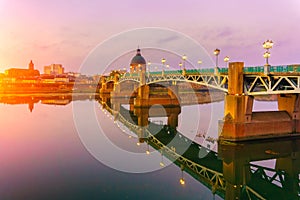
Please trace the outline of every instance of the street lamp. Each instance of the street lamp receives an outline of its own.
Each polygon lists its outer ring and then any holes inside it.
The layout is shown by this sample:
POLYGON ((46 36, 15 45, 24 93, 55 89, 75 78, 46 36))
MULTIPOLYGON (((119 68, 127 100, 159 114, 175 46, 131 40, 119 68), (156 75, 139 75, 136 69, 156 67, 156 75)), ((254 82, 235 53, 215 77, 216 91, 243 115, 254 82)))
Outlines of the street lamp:
POLYGON ((181 71, 183 65, 181 61, 179 64, 180 70, 181 71))
POLYGON ((266 58, 266 65, 270 65, 268 63, 268 59, 270 56, 271 55, 270 52, 266 51, 263 55, 264 58, 266 58))
POLYGON ((268 62, 269 60, 268 59, 270 56, 271 55, 269 51, 273 46, 273 44, 274 44, 272 40, 267 40, 262 44, 264 45, 262 45, 265 50, 266 48, 266 51, 263 56, 265 59, 266 57, 266 65, 269 66, 269 62, 268 62))
POLYGON ((161 63, 162 61, 163 67, 164 67, 166 60, 165 58, 162 58, 161 63))
POLYGON ((149 60, 147 64, 148 66, 148 71, 150 74, 150 68, 151 62, 149 60))
POLYGON ((199 74, 200 72, 200 65, 202 64, 202 60, 199 59, 197 63, 198 63, 199 67, 199 74))
POLYGON ((183 63, 183 67, 185 70, 185 61, 187 60, 187 56, 185 54, 182 56, 183 63))
POLYGON ((216 55, 216 67, 218 67, 218 56, 220 53, 220 49, 215 49, 214 51, 214 55, 216 55))
POLYGON ((264 66, 264 72, 265 74, 269 74, 269 59, 270 55, 271 55, 269 50, 273 47, 273 43, 274 44, 272 40, 267 40, 262 44, 264 45, 262 45, 265 50, 266 48, 266 52, 263 55, 264 58, 266 58, 266 64, 264 66))
POLYGON ((229 62, 229 56, 226 56, 224 59, 225 64, 226 62, 226 67, 228 67, 227 63, 229 62))
POLYGON ((164 75, 164 70, 166 59, 164 58, 163 57, 161 61, 163 65, 162 74, 163 77, 164 75))
POLYGON ((273 42, 272 40, 268 40, 263 43, 263 48, 268 50, 272 48, 274 43, 273 42))

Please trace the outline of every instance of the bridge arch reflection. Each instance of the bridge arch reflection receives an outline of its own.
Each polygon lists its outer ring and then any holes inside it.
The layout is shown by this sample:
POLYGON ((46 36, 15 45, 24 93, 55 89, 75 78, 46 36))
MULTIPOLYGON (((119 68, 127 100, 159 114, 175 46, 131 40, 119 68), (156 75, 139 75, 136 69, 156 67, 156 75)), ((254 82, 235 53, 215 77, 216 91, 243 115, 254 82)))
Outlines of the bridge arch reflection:
MULTIPOLYGON (((101 105, 115 117, 113 118, 127 127, 139 138, 139 142, 144 143, 148 146, 145 156, 152 153, 149 150, 149 145, 163 156, 179 167, 181 173, 186 172, 211 190, 211 191, 226 199, 295 199, 299 198, 300 188, 299 188, 300 158, 300 139, 283 139, 279 141, 267 140, 256 142, 242 142, 236 143, 224 141, 218 143, 218 152, 213 152, 189 139, 179 132, 174 124, 156 124, 149 121, 149 108, 139 108, 127 109, 120 104, 117 106, 111 102, 100 101, 101 105), (273 159, 275 163, 275 167, 261 165, 258 161, 267 160, 273 159), (199 157, 200 151, 207 151, 206 156, 199 157), (181 147, 188 143, 188 148, 181 147)), ((170 115, 172 110, 174 115, 179 114, 181 110, 180 106, 171 108, 165 108, 164 115, 170 115)), ((186 184, 182 173, 179 179, 181 184, 186 184)))

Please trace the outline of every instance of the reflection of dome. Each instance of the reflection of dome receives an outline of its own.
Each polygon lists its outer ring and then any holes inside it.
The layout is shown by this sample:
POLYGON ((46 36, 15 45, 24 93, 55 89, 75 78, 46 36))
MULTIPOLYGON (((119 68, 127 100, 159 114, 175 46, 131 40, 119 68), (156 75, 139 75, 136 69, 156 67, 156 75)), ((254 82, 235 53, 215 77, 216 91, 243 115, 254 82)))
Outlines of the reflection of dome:
POLYGON ((138 64, 142 65, 145 65, 146 63, 146 61, 142 55, 141 57, 140 49, 137 49, 137 53, 136 54, 132 59, 130 64, 131 66, 136 65, 140 65, 138 64))

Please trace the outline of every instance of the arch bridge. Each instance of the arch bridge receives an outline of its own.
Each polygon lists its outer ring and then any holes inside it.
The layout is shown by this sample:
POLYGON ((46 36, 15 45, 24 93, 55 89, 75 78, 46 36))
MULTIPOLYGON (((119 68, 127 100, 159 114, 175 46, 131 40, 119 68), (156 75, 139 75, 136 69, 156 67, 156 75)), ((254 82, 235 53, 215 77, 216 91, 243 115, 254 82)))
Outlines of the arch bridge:
POLYGON ((243 62, 229 63, 229 68, 204 69, 199 70, 193 69, 189 69, 155 72, 150 72, 145 70, 141 70, 137 73, 129 73, 117 74, 101 79, 102 87, 99 93, 109 93, 112 98, 117 98, 126 96, 134 96, 134 107, 148 107, 155 104, 168 105, 180 105, 180 93, 177 82, 185 82, 200 85, 217 90, 221 91, 225 93, 225 101, 224 118, 220 119, 219 126, 220 133, 219 134, 220 139, 239 141, 273 137, 294 136, 300 132, 300 65, 274 66, 245 67, 243 62), (278 110, 271 112, 252 112, 254 97, 259 95, 277 95, 278 105, 278 110), (157 95, 151 95, 152 90, 154 89, 153 85, 163 85, 166 89, 166 97, 161 94, 157 95), (122 88, 124 84, 131 85, 129 91, 122 88))

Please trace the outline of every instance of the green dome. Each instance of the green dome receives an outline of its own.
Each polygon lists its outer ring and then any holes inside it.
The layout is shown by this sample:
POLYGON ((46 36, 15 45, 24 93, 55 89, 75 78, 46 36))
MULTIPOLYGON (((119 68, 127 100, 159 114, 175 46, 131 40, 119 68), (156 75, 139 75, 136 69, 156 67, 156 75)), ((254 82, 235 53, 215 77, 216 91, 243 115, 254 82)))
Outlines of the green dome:
POLYGON ((141 57, 140 49, 137 49, 137 53, 132 59, 130 65, 139 65, 137 64, 145 65, 146 63, 146 61, 142 55, 141 57))

